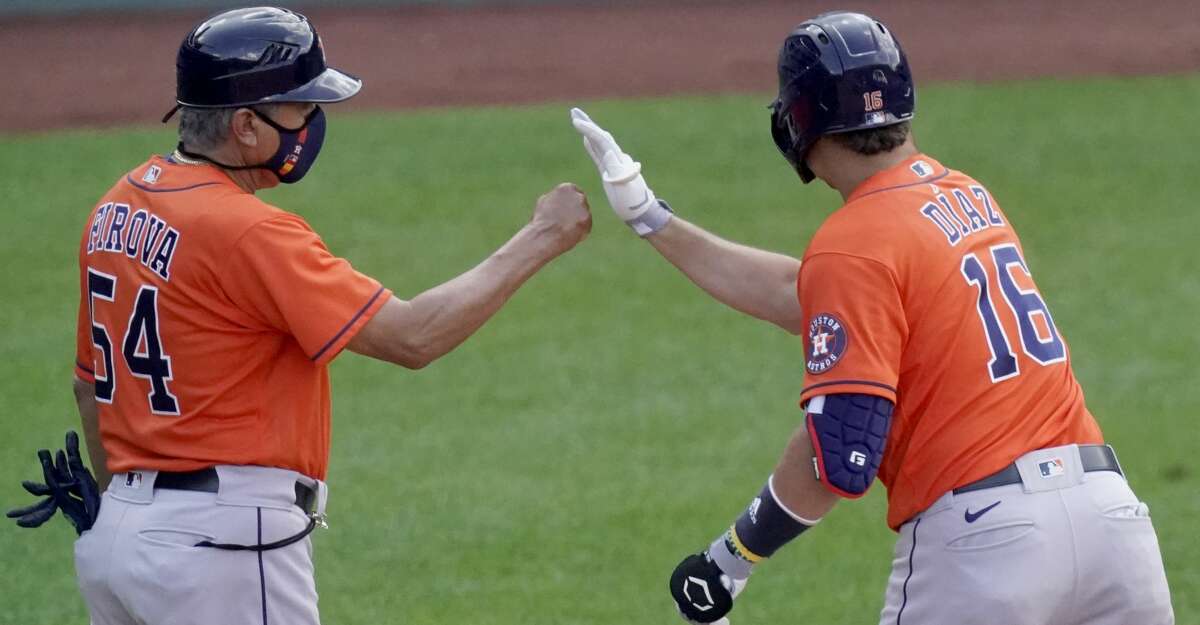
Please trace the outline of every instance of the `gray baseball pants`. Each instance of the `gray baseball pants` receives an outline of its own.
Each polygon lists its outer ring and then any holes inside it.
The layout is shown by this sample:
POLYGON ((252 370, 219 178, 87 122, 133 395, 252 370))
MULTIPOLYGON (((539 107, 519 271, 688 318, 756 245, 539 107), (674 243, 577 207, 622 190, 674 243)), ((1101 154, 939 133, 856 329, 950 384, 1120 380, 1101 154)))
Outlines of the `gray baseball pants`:
POLYGON ((117 473, 103 497, 99 516, 93 528, 75 542, 76 577, 94 625, 319 625, 317 598, 309 537, 285 547, 262 552, 225 550, 195 546, 199 541, 262 545, 300 533, 309 520, 295 504, 295 481, 314 481, 295 472, 275 468, 218 466, 219 493, 154 488, 156 471, 117 473))
POLYGON ((1159 547, 1146 504, 1140 502, 1121 475, 1111 471, 1083 472, 1076 445, 1033 451, 1017 460, 1022 483, 958 494, 946 493, 926 510, 901 526, 879 625, 1172 625, 1174 617, 1159 547))

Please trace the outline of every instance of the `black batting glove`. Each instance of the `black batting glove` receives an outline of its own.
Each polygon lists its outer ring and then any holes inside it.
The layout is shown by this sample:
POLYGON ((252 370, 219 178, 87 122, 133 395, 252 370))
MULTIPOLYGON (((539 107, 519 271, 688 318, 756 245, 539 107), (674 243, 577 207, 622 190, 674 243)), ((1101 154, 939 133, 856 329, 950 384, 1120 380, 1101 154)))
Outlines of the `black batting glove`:
POLYGON ((707 551, 687 557, 677 565, 670 579, 670 592, 681 615, 690 622, 699 623, 712 623, 725 617, 733 606, 733 591, 735 584, 710 557, 707 551))
POLYGON ((8 511, 5 516, 17 519, 17 524, 22 527, 33 528, 39 527, 51 518, 56 510, 60 510, 80 535, 91 528, 98 514, 100 503, 100 492, 95 479, 83 463, 79 450, 78 434, 70 430, 66 436, 66 450, 57 451, 55 461, 51 461, 50 451, 44 449, 37 452, 43 470, 44 484, 28 481, 22 483, 24 489, 33 495, 46 498, 29 506, 8 511))
POLYGON ((90 471, 83 462, 80 452, 78 435, 73 431, 68 431, 66 435, 66 451, 59 450, 56 455, 56 472, 60 486, 57 497, 59 507, 80 535, 92 527, 98 515, 101 499, 98 485, 90 471))
MULTIPOLYGON (((9 518, 15 518, 18 525, 22 527, 31 528, 39 527, 52 517, 57 509, 57 503, 49 486, 31 481, 22 481, 23 488, 32 495, 45 498, 40 501, 25 507, 10 510, 5 514, 9 518)), ((43 464, 44 474, 53 474, 53 469, 48 450, 40 450, 38 455, 43 464)))

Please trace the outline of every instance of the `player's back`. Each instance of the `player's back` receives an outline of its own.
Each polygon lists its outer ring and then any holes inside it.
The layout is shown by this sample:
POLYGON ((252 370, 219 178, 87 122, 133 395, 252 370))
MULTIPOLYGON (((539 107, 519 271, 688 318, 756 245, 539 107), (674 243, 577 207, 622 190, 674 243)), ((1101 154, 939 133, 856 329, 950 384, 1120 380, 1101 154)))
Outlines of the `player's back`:
MULTIPOLYGON (((848 315, 866 320, 842 339, 853 352, 862 349, 880 362, 855 365, 806 379, 806 396, 814 384, 828 384, 823 393, 837 392, 838 380, 861 369, 864 378, 891 387, 896 406, 879 475, 889 492, 889 525, 894 528, 933 502, 942 493, 995 472, 1030 450, 1064 444, 1101 442, 1101 433, 1084 405, 1082 392, 1071 370, 1066 343, 1033 281, 1017 235, 992 195, 974 179, 920 155, 863 183, 814 236, 801 277, 843 257, 872 265, 880 277, 862 288, 861 298, 878 298, 873 313, 848 315)), ((847 386, 846 392, 873 392, 847 386)))

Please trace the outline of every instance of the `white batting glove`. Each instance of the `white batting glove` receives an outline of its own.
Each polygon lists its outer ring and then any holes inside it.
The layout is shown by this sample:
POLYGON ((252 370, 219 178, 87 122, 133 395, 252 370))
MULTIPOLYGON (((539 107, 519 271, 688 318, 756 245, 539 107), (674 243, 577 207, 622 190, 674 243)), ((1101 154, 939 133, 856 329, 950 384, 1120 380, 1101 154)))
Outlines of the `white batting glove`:
POLYGON ((672 211, 666 203, 657 199, 646 183, 641 173, 641 164, 622 151, 611 134, 599 126, 580 108, 572 108, 571 113, 573 127, 583 136, 583 145, 599 171, 605 192, 615 213, 640 236, 645 237, 657 232, 666 226, 672 216, 672 211))

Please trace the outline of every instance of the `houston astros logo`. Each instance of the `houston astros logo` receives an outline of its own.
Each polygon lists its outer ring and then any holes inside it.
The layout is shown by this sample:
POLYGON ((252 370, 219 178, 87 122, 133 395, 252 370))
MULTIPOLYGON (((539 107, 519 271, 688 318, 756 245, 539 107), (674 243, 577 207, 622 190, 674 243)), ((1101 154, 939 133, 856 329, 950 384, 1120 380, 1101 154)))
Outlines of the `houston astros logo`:
POLYGON ((830 369, 839 362, 848 344, 846 331, 842 323, 834 316, 826 313, 822 313, 813 317, 809 325, 806 370, 812 374, 820 374, 830 369))

